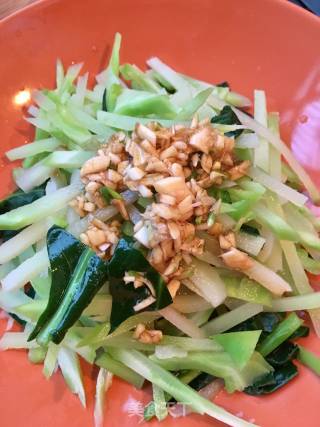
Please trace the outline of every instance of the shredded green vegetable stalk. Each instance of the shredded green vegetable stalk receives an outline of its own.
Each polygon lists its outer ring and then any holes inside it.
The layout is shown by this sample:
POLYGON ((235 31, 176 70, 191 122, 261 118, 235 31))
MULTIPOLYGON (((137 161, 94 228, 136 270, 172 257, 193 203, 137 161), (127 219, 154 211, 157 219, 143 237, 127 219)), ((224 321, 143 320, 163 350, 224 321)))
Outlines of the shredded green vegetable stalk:
POLYGON ((80 359, 98 367, 94 416, 96 427, 103 426, 105 391, 111 386, 113 374, 140 389, 148 380, 152 385, 152 400, 143 412, 146 421, 156 417, 159 422, 169 416, 168 405, 175 402, 189 405, 194 412, 208 415, 231 426, 254 426, 204 398, 201 393, 216 378, 220 378, 229 394, 238 391, 257 396, 275 392, 299 374, 295 358, 320 376, 319 357, 294 341, 310 333, 297 312, 307 310, 316 333, 320 338, 320 293, 313 290, 306 273, 320 274, 320 221, 306 202, 320 200, 319 191, 280 137, 280 113, 268 111, 268 95, 261 89, 253 91, 253 117, 238 109, 252 105, 249 99, 231 90, 229 83, 212 84, 179 73, 156 57, 147 60, 148 71, 120 61, 121 35, 117 32, 108 66, 95 77, 96 84, 89 86, 89 73, 82 74, 82 64, 74 64, 65 70, 61 61, 57 60, 55 88, 34 90, 27 120, 35 129, 35 140, 6 152, 9 161, 22 160, 22 165, 14 170, 13 177, 18 189, 0 202, 0 307, 9 329, 14 318, 23 328, 18 332, 6 331, 0 339, 0 350, 27 349, 30 363, 43 364, 43 375, 49 379, 59 367, 69 389, 86 406, 86 395, 80 359))

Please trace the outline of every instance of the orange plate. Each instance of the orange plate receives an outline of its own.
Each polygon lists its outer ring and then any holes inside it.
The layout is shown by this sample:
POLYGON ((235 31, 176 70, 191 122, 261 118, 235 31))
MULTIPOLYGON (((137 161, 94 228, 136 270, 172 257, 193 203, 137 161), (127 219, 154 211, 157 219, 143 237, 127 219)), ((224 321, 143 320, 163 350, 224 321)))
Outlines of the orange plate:
MULTIPOLYGON (((1 152, 32 139, 31 127, 23 120, 23 110, 12 103, 13 95, 25 88, 53 87, 56 57, 66 64, 83 61, 87 69, 96 74, 108 59, 114 34, 117 30, 123 34, 122 60, 144 66, 144 61, 153 54, 179 70, 210 82, 229 81, 234 89, 250 97, 254 88, 266 89, 269 109, 280 111, 283 136, 292 142, 294 153, 319 183, 320 135, 319 115, 320 69, 319 54, 320 22, 317 18, 285 1, 267 0, 226 0, 222 1, 202 0, 137 0, 92 0, 43 0, 0 23, 0 94, 1 152)), ((41 372, 41 366, 33 366, 28 362, 25 351, 9 351, 0 353, 0 423, 2 427, 92 427, 94 374, 88 366, 85 371, 89 409, 84 410, 77 399, 66 387, 59 372, 46 382, 41 372)), ((264 427, 300 426, 319 427, 318 411, 320 382, 314 375, 301 366, 299 377, 275 394, 265 397, 252 397, 238 393, 230 397, 223 392, 215 399, 218 404, 264 427)), ((126 412, 124 405, 128 398, 148 402, 148 394, 135 389, 116 379, 108 397, 105 426, 138 426, 140 418, 126 412)), ((163 427, 175 426, 186 427, 222 426, 206 416, 193 415, 179 420, 168 419, 162 423, 163 427)), ((14 187, 9 173, 12 166, 1 157, 1 190, 2 196, 14 187)), ((319 354, 319 345, 313 336, 303 342, 319 354)), ((155 426, 158 422, 154 421, 149 426, 155 426)))

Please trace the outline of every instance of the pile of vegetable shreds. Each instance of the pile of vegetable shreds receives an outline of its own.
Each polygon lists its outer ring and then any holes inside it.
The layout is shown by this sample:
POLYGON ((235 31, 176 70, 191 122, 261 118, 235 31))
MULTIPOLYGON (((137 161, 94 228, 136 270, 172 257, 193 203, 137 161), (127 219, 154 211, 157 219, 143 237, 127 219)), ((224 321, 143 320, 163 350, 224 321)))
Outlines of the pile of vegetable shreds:
POLYGON ((0 248, 0 306, 4 315, 21 324, 21 332, 6 331, 0 341, 1 350, 27 348, 31 363, 43 363, 43 373, 48 379, 59 367, 70 389, 85 407, 86 401, 79 358, 99 367, 96 393, 95 424, 102 426, 105 393, 115 375, 141 389, 147 380, 152 383, 153 397, 144 412, 144 420, 182 415, 178 402, 188 404, 188 410, 211 416, 231 426, 248 426, 252 424, 227 412, 211 401, 223 386, 230 393, 241 391, 253 395, 272 393, 289 382, 299 372, 293 360, 297 359, 320 375, 320 359, 294 340, 309 334, 303 319, 309 317, 316 334, 320 337, 320 293, 312 290, 306 272, 320 274, 320 222, 306 205, 320 201, 318 190, 279 136, 279 114, 267 112, 265 92, 254 90, 254 118, 243 110, 251 106, 248 99, 230 90, 228 83, 213 85, 180 74, 156 58, 147 60, 149 68, 145 73, 133 64, 119 65, 120 35, 116 34, 109 66, 96 77, 96 84, 92 90, 87 87, 89 73, 79 76, 82 64, 71 65, 65 73, 61 61, 57 62, 56 89, 32 92, 34 105, 30 106, 28 121, 36 127, 35 141, 5 153, 10 160, 23 159, 22 166, 14 170, 14 179, 19 189, 0 203, 0 225, 2 244, 0 248))

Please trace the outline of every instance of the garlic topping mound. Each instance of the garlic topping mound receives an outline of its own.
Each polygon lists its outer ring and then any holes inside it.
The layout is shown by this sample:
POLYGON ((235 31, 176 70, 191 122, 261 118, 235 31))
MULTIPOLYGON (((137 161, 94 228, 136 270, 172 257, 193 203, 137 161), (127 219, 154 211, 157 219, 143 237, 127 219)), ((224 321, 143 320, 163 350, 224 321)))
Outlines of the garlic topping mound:
POLYGON ((221 250, 229 250, 235 247, 235 239, 231 232, 223 236, 223 227, 215 219, 215 215, 219 213, 221 202, 208 194, 208 189, 222 184, 224 180, 236 180, 245 175, 250 165, 249 161, 236 163, 234 155, 234 140, 219 133, 207 119, 200 122, 194 117, 190 127, 176 125, 167 129, 152 121, 148 126, 137 124, 130 137, 121 132, 114 134, 107 143, 101 146, 96 156, 88 160, 81 169, 81 177, 85 187, 85 193, 73 200, 71 205, 81 217, 89 214, 92 218, 88 230, 79 237, 85 244, 89 245, 101 256, 108 259, 112 254, 120 236, 121 222, 130 220, 129 210, 119 193, 128 190, 138 193, 139 197, 148 198, 148 205, 134 222, 133 234, 136 240, 148 250, 148 258, 152 265, 163 275, 173 295, 178 291, 181 279, 185 277, 192 260, 191 256, 202 255, 205 241, 197 236, 197 230, 205 230, 214 236, 220 237, 221 250), (117 219, 107 224, 94 217, 95 211, 108 205, 113 205, 119 213, 117 219), (110 196, 109 200, 103 197, 103 188, 109 192, 110 196))

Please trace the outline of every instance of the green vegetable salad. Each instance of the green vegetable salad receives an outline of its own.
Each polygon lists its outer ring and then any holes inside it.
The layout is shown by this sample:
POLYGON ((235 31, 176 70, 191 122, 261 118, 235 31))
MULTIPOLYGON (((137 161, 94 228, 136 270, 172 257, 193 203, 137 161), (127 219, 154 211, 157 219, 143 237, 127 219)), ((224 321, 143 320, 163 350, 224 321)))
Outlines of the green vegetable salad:
POLYGON ((147 60, 148 70, 143 71, 135 65, 119 63, 121 36, 116 34, 109 66, 98 75, 93 89, 88 87, 88 73, 81 74, 82 63, 73 65, 65 71, 61 62, 57 62, 55 89, 34 90, 27 120, 36 128, 34 141, 6 152, 9 161, 22 160, 22 165, 14 170, 13 178, 19 189, 0 202, 0 309, 21 325, 19 332, 6 331, 0 340, 0 350, 27 348, 30 363, 43 363, 43 374, 49 379, 59 367, 69 389, 86 405, 86 397, 79 359, 98 366, 94 418, 96 426, 102 426, 105 394, 115 374, 140 389, 150 381, 153 393, 143 415, 146 421, 194 412, 206 414, 234 427, 254 425, 213 403, 215 395, 224 387, 229 394, 239 391, 256 396, 277 392, 299 374, 296 359, 320 375, 320 359, 302 345, 311 327, 320 337, 320 293, 313 290, 306 275, 320 273, 320 222, 309 207, 320 201, 319 191, 279 136, 279 113, 267 111, 266 96, 263 90, 255 90, 252 110, 250 100, 231 90, 228 83, 209 84, 177 72, 155 57, 147 60))

